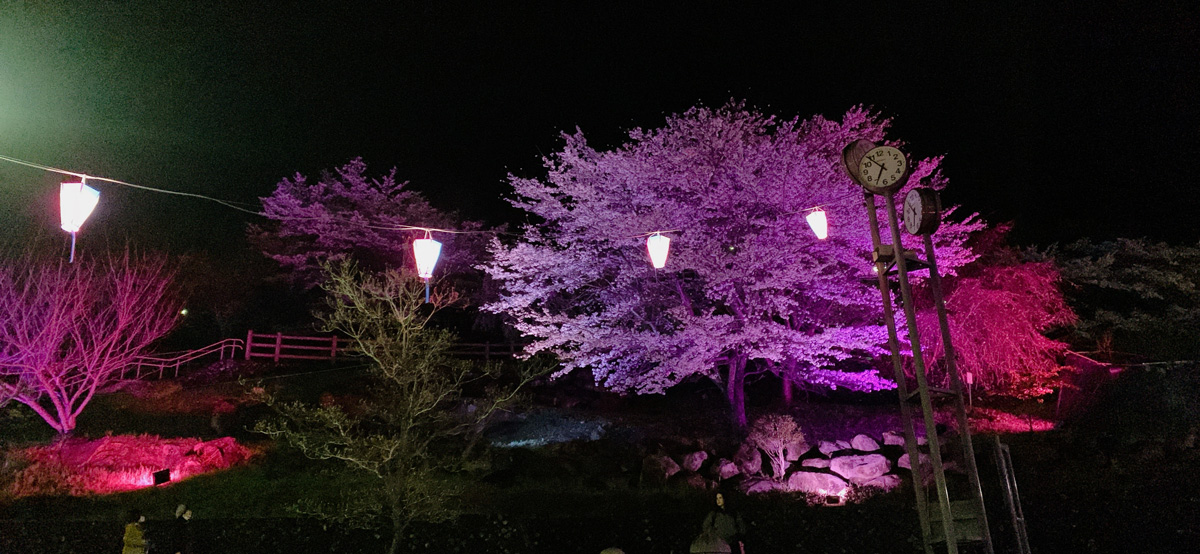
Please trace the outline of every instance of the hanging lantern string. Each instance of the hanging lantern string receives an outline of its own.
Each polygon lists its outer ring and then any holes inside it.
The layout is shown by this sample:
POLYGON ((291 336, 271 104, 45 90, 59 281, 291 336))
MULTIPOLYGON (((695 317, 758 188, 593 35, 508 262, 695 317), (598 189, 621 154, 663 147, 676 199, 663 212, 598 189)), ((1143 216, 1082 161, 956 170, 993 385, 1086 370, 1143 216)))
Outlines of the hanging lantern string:
MULTIPOLYGON (((246 213, 262 217, 269 217, 263 212, 237 205, 249 206, 252 204, 229 201, 196 193, 176 191, 140 185, 124 181, 56 168, 3 155, 0 155, 0 161, 5 161, 49 172, 95 181, 101 181, 147 191, 203 199, 246 213)), ((463 230, 445 229, 433 227, 398 224, 383 224, 355 223, 363 227, 380 230, 405 231, 433 231, 449 234, 513 234, 494 230, 463 230)), ((287 216, 281 219, 296 221, 310 221, 319 220, 323 221, 336 220, 340 218, 287 216)))
MULTIPOLYGON (((0 161, 5 161, 45 171, 96 181, 101 181, 146 191, 202 199, 245 213, 261 217, 271 217, 263 212, 238 205, 251 206, 249 203, 229 201, 201 194, 164 189, 135 184, 125 181, 75 172, 19 159, 0 154, 0 161)), ((377 230, 402 231, 421 231, 451 234, 483 234, 521 236, 517 233, 495 230, 460 230, 401 224, 377 224, 347 221, 346 223, 377 230)), ((811 212, 829 206, 842 204, 846 199, 860 196, 860 192, 854 191, 817 205, 798 210, 777 215, 776 218, 811 212)), ((343 218, 319 216, 282 216, 278 219, 294 221, 336 221, 343 218)), ((679 229, 646 232, 622 238, 636 238, 647 237, 657 233, 680 233, 679 229)))

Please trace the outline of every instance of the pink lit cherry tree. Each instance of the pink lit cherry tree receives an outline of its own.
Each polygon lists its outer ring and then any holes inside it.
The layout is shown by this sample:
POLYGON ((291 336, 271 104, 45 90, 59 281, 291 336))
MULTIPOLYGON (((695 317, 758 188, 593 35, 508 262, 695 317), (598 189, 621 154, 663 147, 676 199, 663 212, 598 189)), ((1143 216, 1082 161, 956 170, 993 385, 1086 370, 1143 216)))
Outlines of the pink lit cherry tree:
MULTIPOLYGON (((481 223, 460 220, 457 215, 436 209, 419 193, 408 187, 408 183, 397 179, 395 170, 376 176, 369 175, 364 160, 358 158, 313 180, 301 174, 280 181, 271 196, 262 198, 264 216, 273 221, 265 225, 252 227, 249 232, 251 241, 286 270, 294 281, 306 287, 313 287, 325 281, 324 263, 352 259, 360 268, 373 272, 403 268, 414 269, 413 241, 425 239, 426 227, 475 232, 484 228, 481 223)), ((446 244, 437 264, 439 276, 448 277, 462 290, 467 289, 456 277, 471 274, 465 281, 477 282, 475 266, 487 252, 485 234, 469 233, 438 234, 438 241, 446 244)))
MULTIPOLYGON (((858 107, 836 119, 780 120, 733 102, 719 109, 699 107, 669 117, 661 129, 633 129, 624 145, 610 150, 592 148, 581 131, 564 135, 564 147, 546 159, 546 178, 509 177, 517 197, 512 203, 543 223, 527 225, 519 241, 492 243, 493 260, 484 269, 502 285, 502 297, 483 309, 508 314, 522 333, 533 340, 526 352, 554 352, 564 363, 559 375, 576 370, 591 371, 597 382, 620 391, 659 393, 693 375, 710 379, 726 393, 736 425, 746 427, 744 381, 753 374, 772 373, 801 386, 869 391, 894 386, 870 367, 869 358, 881 353, 887 337, 881 324, 878 292, 862 281, 869 275, 870 237, 860 194, 840 169, 838 157, 843 146, 856 138, 883 141, 888 122, 858 107), (647 233, 670 229, 669 258, 656 271, 647 260, 647 233), (812 231, 817 205, 826 219, 828 238, 821 240, 812 231)), ((951 211, 935 238, 943 268, 951 272, 974 258, 964 239, 984 226, 972 217, 956 222, 951 211)), ((937 159, 915 160, 911 182, 941 188, 946 184, 937 159)))
POLYGON ((29 407, 60 434, 68 434, 76 427, 76 419, 100 388, 120 378, 121 372, 150 346, 175 326, 179 305, 172 286, 173 273, 162 258, 140 258, 127 254, 106 259, 84 259, 71 264, 59 260, 45 261, 29 254, 4 261, 0 268, 0 399, 14 400, 29 407))

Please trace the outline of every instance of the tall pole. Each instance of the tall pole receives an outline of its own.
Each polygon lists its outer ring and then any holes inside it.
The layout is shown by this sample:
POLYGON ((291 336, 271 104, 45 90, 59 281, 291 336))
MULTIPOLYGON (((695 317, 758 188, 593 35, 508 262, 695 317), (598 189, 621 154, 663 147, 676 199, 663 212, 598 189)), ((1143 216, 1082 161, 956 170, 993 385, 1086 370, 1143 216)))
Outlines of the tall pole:
MULTIPOLYGON (((936 426, 926 378, 926 370, 920 345, 919 334, 898 222, 895 209, 894 194, 889 191, 884 194, 885 204, 892 241, 893 256, 896 265, 908 331, 915 378, 918 384, 918 393, 920 397, 935 482, 948 554, 958 554, 957 540, 940 450, 936 426)), ((913 463, 914 469, 919 464, 913 463)), ((916 461, 910 457, 910 462, 916 461)))
POLYGON ((967 416, 963 398, 963 389, 956 362, 956 354, 952 342, 939 271, 931 234, 925 234, 923 237, 927 262, 930 266, 931 289, 938 317, 947 371, 950 377, 955 404, 956 417, 970 484, 981 523, 983 541, 986 554, 993 554, 993 547, 986 515, 986 510, 967 416))
MULTIPOLYGON (((899 348, 890 282, 887 277, 887 266, 883 257, 877 255, 874 259, 878 285, 882 298, 882 303, 894 376, 900 398, 900 406, 906 439, 905 444, 913 475, 913 483, 925 554, 932 554, 930 528, 925 488, 920 472, 919 451, 915 442, 912 407, 908 400, 909 396, 899 348)), ((878 254, 881 250, 881 238, 874 193, 865 192, 865 200, 873 249, 878 254)))

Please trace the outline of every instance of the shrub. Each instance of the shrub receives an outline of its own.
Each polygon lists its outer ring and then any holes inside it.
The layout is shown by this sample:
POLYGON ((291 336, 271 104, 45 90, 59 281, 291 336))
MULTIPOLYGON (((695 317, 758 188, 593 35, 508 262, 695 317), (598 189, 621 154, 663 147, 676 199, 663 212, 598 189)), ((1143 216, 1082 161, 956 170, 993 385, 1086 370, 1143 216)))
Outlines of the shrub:
POLYGON ((756 420, 750 429, 747 441, 754 446, 763 451, 769 460, 774 479, 781 481, 785 478, 789 452, 796 454, 804 451, 808 448, 799 426, 790 415, 767 415, 756 420))

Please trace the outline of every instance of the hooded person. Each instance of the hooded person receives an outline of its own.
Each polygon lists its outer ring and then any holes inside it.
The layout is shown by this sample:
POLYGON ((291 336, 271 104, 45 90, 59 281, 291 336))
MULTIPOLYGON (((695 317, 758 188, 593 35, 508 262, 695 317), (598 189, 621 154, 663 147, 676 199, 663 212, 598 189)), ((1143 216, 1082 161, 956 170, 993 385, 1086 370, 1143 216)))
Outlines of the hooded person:
POLYGON ((124 530, 122 554, 146 554, 146 543, 143 525, 146 520, 139 510, 132 509, 127 512, 124 530))

